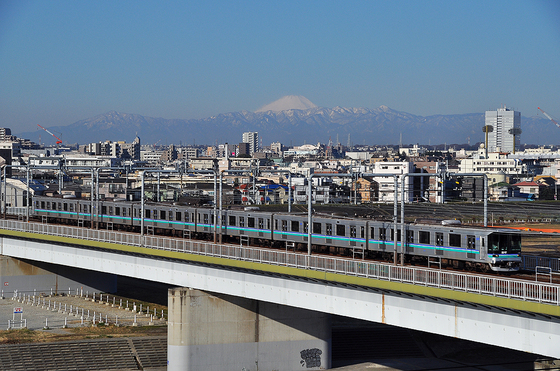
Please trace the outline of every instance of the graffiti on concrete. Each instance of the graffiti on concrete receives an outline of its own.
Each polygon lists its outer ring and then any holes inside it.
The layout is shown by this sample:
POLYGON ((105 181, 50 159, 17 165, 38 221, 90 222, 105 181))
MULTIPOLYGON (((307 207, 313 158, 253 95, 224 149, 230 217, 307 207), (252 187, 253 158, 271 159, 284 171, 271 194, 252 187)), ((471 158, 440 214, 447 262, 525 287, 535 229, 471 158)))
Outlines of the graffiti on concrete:
POLYGON ((313 349, 305 349, 300 352, 301 357, 302 359, 300 362, 303 368, 304 367, 309 368, 320 367, 321 365, 321 358, 322 352, 321 350, 316 348, 311 348, 313 349))

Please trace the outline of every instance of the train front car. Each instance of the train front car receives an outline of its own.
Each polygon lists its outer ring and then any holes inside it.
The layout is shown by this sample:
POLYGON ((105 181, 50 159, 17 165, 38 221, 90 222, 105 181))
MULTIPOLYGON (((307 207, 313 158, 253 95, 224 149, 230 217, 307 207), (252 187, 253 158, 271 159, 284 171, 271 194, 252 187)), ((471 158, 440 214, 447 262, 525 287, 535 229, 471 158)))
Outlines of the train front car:
POLYGON ((510 230, 501 230, 492 232, 487 235, 487 261, 493 271, 502 272, 514 272, 519 270, 521 262, 521 234, 510 230))

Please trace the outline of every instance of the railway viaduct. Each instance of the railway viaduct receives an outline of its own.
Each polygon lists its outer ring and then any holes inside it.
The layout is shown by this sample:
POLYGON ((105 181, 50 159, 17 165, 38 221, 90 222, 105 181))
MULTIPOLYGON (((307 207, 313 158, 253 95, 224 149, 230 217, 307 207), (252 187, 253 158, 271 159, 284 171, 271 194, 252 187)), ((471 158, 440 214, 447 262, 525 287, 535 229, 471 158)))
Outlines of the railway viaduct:
MULTIPOLYGON (((330 367, 331 337, 329 315, 333 314, 387 324, 500 346, 560 359, 560 286, 418 268, 409 268, 357 260, 338 259, 183 240, 77 228, 0 220, 0 254, 7 257, 71 267, 82 272, 64 284, 74 290, 84 284, 107 287, 109 280, 88 278, 95 274, 119 275, 166 283, 178 287, 169 291, 168 370, 229 369, 251 370, 264 369, 288 370, 299 369, 326 369, 330 367)), ((42 277, 7 276, 1 271, 3 281, 25 290, 29 284, 48 291, 50 283, 42 277)))

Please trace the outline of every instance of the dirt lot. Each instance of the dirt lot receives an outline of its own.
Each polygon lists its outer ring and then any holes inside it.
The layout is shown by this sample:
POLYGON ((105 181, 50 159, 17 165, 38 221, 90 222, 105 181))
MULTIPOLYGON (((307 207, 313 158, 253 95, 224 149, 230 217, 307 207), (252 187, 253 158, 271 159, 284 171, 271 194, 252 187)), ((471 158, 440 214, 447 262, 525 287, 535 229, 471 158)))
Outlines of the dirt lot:
POLYGON ((130 326, 122 327, 101 325, 94 327, 83 327, 52 330, 36 330, 34 331, 26 329, 0 331, 0 344, 42 343, 88 339, 95 339, 125 337, 160 336, 167 336, 167 326, 146 326, 134 327, 130 326))

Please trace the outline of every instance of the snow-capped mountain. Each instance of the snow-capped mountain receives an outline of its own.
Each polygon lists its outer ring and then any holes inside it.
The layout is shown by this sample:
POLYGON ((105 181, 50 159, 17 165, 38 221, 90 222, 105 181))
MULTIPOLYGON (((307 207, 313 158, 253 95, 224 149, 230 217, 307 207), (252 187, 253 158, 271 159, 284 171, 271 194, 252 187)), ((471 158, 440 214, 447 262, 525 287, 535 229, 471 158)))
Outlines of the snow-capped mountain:
MULTIPOLYGON (((137 134, 143 143, 178 144, 191 144, 240 143, 243 132, 258 131, 264 145, 274 142, 297 145, 307 143, 328 142, 330 137, 334 142, 338 136, 340 143, 347 144, 349 134, 352 144, 398 144, 402 135, 402 144, 458 144, 483 142, 484 113, 421 116, 394 110, 384 105, 374 109, 339 107, 330 108, 318 107, 305 98, 289 96, 265 106, 255 112, 245 111, 226 113, 202 119, 187 120, 155 118, 113 111, 61 127, 50 127, 51 131, 62 133, 61 138, 65 143, 85 143, 109 140, 121 140, 132 141, 137 134), (313 106, 305 109, 298 109, 302 104, 313 106)), ((523 130, 520 142, 531 144, 558 144, 560 140, 560 130, 546 119, 535 116, 522 118, 521 126, 523 130)), ((15 134, 38 142, 40 131, 15 134)), ((49 145, 48 139, 43 136, 44 141, 49 145)))
POLYGON ((266 111, 279 112, 289 110, 305 110, 318 107, 306 98, 302 96, 289 95, 281 98, 256 110, 255 112, 268 112, 266 111))

